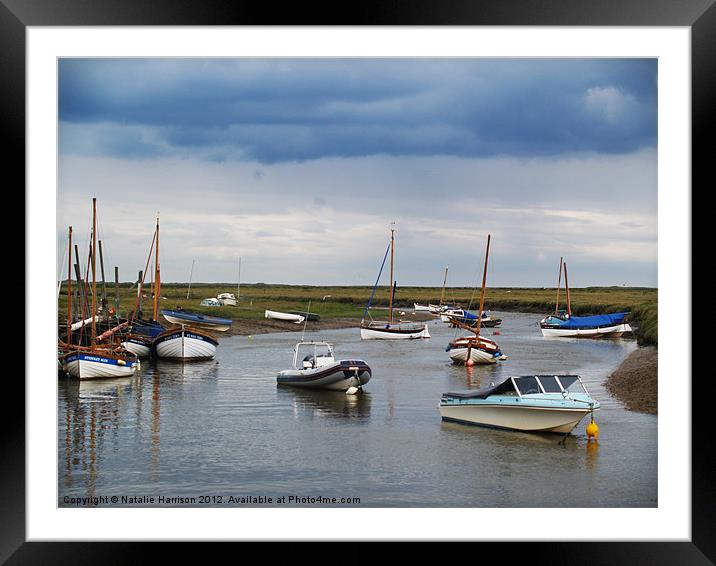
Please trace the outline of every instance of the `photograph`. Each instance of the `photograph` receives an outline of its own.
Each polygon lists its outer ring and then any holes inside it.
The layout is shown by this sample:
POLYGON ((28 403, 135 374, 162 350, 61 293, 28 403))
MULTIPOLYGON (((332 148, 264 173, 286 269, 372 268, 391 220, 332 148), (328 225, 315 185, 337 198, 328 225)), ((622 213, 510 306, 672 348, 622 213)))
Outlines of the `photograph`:
POLYGON ((56 327, 57 331, 57 507, 462 508, 658 508, 658 302, 659 59, 654 57, 57 57, 56 327))

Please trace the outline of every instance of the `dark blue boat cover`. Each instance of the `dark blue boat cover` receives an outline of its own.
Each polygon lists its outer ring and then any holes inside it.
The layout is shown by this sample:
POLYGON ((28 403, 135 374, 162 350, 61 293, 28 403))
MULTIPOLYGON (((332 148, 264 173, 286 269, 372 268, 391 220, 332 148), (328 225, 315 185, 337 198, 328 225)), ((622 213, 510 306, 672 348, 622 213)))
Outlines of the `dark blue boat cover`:
POLYGON ((620 313, 586 316, 572 316, 560 324, 560 327, 567 328, 587 328, 602 327, 622 324, 625 316, 630 313, 620 313))

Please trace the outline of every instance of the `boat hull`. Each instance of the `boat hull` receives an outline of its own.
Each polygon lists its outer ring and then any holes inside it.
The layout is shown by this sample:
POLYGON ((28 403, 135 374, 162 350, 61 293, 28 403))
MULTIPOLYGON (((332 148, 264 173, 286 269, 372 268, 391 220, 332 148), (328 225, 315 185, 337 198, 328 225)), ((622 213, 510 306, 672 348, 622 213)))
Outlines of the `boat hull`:
POLYGON ((265 310, 265 318, 270 319, 280 320, 297 323, 297 324, 301 323, 305 320, 304 316, 300 315, 278 312, 277 311, 265 310))
POLYGON ((439 410, 443 420, 493 428, 531 432, 549 432, 566 434, 571 432, 590 411, 586 408, 572 408, 516 407, 498 403, 494 404, 480 404, 440 405, 439 410))
POLYGON ((157 357, 163 359, 171 359, 184 361, 197 360, 206 360, 213 359, 216 353, 218 342, 211 337, 194 329, 182 328, 180 329, 170 330, 156 337, 152 345, 152 349, 157 357))
POLYGON ((139 365, 137 361, 124 359, 124 357, 107 354, 100 354, 88 352, 73 352, 65 355, 62 359, 62 367, 71 377, 82 380, 89 379, 115 378, 122 377, 130 377, 136 373, 139 365))
POLYGON ((134 354, 138 357, 149 357, 151 354, 152 339, 144 336, 128 336, 126 340, 120 344, 124 349, 134 354))
POLYGON ((345 391, 352 387, 358 387, 364 385, 370 381, 372 374, 370 367, 363 360, 342 360, 325 366, 313 369, 297 370, 293 369, 280 372, 277 377, 277 385, 290 386, 311 389, 321 389, 345 391))
POLYGON ((431 306, 429 305, 421 305, 417 303, 414 303, 414 311, 419 312, 432 312, 431 306))
POLYGON ((615 338, 619 337, 626 332, 632 332, 632 327, 628 324, 619 324, 598 328, 561 328, 553 326, 547 326, 541 325, 541 331, 544 337, 563 337, 598 338, 615 338))
MULTIPOLYGON (((477 364, 494 364, 500 359, 500 355, 496 356, 491 353, 478 348, 470 348, 470 359, 477 364)), ((448 353, 451 359, 454 363, 462 364, 466 363, 468 356, 468 348, 465 347, 451 348, 448 353)))
POLYGON ((414 329, 407 329, 394 326, 386 325, 383 327, 378 326, 372 327, 361 327, 361 339, 366 340, 372 339, 393 340, 418 339, 430 338, 430 336, 427 325, 414 329))
POLYGON ((230 328, 232 321, 229 319, 224 319, 216 317, 212 317, 190 313, 181 313, 174 311, 162 311, 163 317, 172 324, 181 325, 190 325, 194 327, 224 332, 230 328))

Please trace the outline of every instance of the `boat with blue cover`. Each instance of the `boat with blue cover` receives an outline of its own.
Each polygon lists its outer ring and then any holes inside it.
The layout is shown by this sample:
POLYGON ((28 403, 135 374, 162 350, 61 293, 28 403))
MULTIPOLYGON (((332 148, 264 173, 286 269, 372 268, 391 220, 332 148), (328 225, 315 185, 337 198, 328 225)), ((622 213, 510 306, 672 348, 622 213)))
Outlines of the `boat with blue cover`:
POLYGON ((560 268, 557 289, 557 295, 554 313, 545 316, 540 322, 541 333, 546 337, 580 337, 595 338, 606 337, 613 338, 620 337, 623 333, 632 331, 631 327, 624 319, 630 313, 626 312, 585 316, 573 316, 571 312, 571 303, 566 262, 560 257, 560 268), (559 310, 559 300, 562 271, 564 274, 567 306, 566 310, 559 310))
POLYGON ((571 432, 585 416, 600 408, 599 402, 591 398, 579 375, 529 375, 504 377, 481 389, 458 392, 448 392, 443 394, 438 407, 443 420, 493 428, 531 432, 549 432, 566 434, 571 432))
POLYGON ((326 342, 316 341, 300 341, 294 348, 293 368, 279 372, 277 379, 277 384, 308 388, 347 391, 352 388, 359 389, 371 379, 372 373, 371 369, 365 361, 356 359, 335 361, 333 345, 326 342), (304 352, 308 352, 300 362, 299 358, 304 352))
POLYGON ((161 311, 164 318, 172 324, 182 325, 187 325, 217 331, 225 331, 229 329, 233 321, 232 319, 217 317, 181 310, 167 310, 161 311))

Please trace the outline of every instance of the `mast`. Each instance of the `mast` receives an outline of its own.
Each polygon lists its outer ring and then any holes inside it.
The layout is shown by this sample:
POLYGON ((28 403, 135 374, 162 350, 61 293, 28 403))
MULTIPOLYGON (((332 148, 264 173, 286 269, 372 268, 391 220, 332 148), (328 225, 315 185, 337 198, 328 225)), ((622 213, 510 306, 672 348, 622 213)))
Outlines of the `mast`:
POLYGON ((479 335, 483 311, 484 303, 484 299, 486 283, 486 279, 488 264, 490 241, 491 237, 488 233, 487 245, 483 272, 482 289, 481 287, 480 304, 479 313, 477 322, 476 335, 479 335))
POLYGON ((555 314, 558 314, 559 299, 560 293, 561 282, 561 278, 563 266, 563 257, 560 257, 560 265, 558 278, 558 282, 556 298, 555 310, 555 314))
POLYGON ((237 291, 237 302, 240 297, 241 274, 241 256, 239 256, 238 280, 237 291))
POLYGON ((394 288, 393 284, 394 270, 394 229, 391 224, 391 247, 390 270, 390 287, 389 310, 389 322, 392 323, 393 321, 393 296, 394 288))
POLYGON ((565 285, 566 290, 567 306, 567 312, 570 317, 571 317, 571 307, 570 292, 568 282, 567 266, 565 261, 564 265, 565 285))
POLYGON ((72 287, 71 283, 72 277, 72 226, 69 226, 69 243, 67 283, 67 325, 66 330, 67 334, 66 339, 68 344, 71 344, 71 315, 72 299, 71 295, 72 291, 72 287))
POLYGON ((158 313, 158 301, 160 293, 160 273, 159 258, 159 219, 157 216, 156 226, 155 255, 155 279, 154 290, 153 313, 153 320, 156 321, 158 313))
POLYGON ((92 343, 94 346, 96 339, 96 320, 95 316, 96 310, 96 267, 95 254, 97 238, 96 237, 96 196, 93 199, 93 217, 92 240, 92 250, 91 254, 92 266, 92 299, 91 312, 90 316, 92 317, 91 332, 92 343))
POLYGON ((118 266, 114 266, 115 282, 115 313, 118 319, 119 317, 119 306, 120 302, 119 289, 119 270, 118 266))
POLYGON ((186 299, 188 300, 190 297, 190 292, 193 275, 193 272, 195 260, 192 260, 192 264, 190 272, 190 276, 188 288, 187 295, 186 299))
POLYGON ((108 321, 109 317, 107 309, 106 286, 104 267, 103 260, 103 251, 102 242, 103 241, 99 240, 99 254, 102 285, 102 294, 101 303, 103 311, 105 315, 105 319, 108 321))
POLYGON ((444 280, 440 298, 439 306, 442 306, 445 292, 447 278, 448 272, 448 266, 445 267, 444 280))

